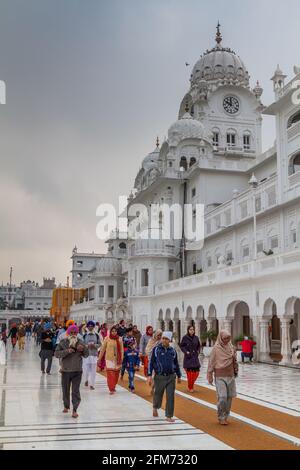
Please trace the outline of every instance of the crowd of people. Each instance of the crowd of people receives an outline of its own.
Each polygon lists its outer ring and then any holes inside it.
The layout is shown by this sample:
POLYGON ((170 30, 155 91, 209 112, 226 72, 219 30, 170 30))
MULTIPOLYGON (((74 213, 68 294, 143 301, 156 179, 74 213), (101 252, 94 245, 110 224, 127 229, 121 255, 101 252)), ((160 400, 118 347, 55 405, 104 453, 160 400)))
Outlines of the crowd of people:
MULTIPOLYGON (((50 375, 54 356, 59 360, 63 401, 63 413, 68 413, 72 407, 72 417, 78 418, 78 409, 81 399, 80 388, 81 382, 92 391, 95 390, 96 374, 105 371, 109 394, 114 395, 119 379, 123 381, 126 372, 128 376, 128 389, 133 394, 135 390, 135 373, 141 369, 147 379, 153 399, 153 416, 157 417, 165 393, 166 397, 165 415, 168 422, 173 422, 176 384, 181 382, 182 374, 175 345, 172 341, 174 334, 170 331, 155 330, 150 324, 143 335, 135 324, 126 325, 124 320, 109 328, 106 323, 101 325, 91 320, 78 326, 72 319, 63 324, 58 324, 52 321, 44 319, 34 322, 29 321, 11 325, 8 335, 2 328, 1 341, 5 346, 9 337, 13 350, 17 345, 20 351, 24 350, 25 342, 34 339, 36 346, 40 348, 41 373, 50 375)), ((217 398, 217 412, 218 420, 221 425, 227 425, 233 398, 236 396, 236 379, 238 372, 236 350, 231 341, 231 334, 225 330, 221 330, 209 358, 207 378, 209 384, 215 383, 217 398)), ((181 340, 179 347, 183 354, 183 366, 187 379, 187 391, 193 394, 196 380, 199 376, 201 366, 199 358, 201 347, 200 339, 195 333, 194 327, 190 325, 181 340)), ((243 349, 242 358, 248 357, 252 361, 255 342, 246 337, 241 343, 243 349)))

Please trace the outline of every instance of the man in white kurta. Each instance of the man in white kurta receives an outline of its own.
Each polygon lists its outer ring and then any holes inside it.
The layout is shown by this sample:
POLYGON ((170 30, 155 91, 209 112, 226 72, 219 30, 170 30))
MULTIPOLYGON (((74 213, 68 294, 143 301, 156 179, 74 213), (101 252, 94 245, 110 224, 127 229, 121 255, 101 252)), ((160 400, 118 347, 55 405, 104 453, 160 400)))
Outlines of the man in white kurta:
POLYGON ((101 344, 99 335, 95 331, 95 324, 92 320, 87 323, 87 332, 83 336, 83 340, 89 350, 89 356, 83 359, 83 381, 86 387, 90 386, 90 389, 93 390, 95 389, 95 384, 97 364, 98 352, 99 347, 100 348, 101 344))

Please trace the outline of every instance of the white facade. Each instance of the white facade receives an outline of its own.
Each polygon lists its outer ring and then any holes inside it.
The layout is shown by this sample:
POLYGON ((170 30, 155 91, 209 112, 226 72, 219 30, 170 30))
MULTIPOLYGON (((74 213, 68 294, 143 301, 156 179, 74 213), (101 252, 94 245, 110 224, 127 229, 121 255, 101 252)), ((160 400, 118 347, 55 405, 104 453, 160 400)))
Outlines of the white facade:
POLYGON ((22 282, 19 286, 9 284, 0 286, 0 297, 7 303, 7 307, 17 309, 35 311, 41 311, 45 312, 50 310, 52 303, 52 297, 53 289, 56 287, 55 282, 55 278, 50 279, 44 278, 42 286, 35 282, 30 280, 22 282))
POLYGON ((266 108, 261 101, 263 91, 258 83, 251 89, 249 74, 242 60, 231 50, 222 46, 221 34, 218 29, 215 47, 203 54, 193 69, 189 89, 180 104, 179 118, 169 129, 167 139, 145 158, 135 180, 134 190, 129 197, 129 205, 144 204, 148 209, 154 203, 171 205, 177 203, 205 204, 205 237, 203 249, 197 251, 181 250, 181 240, 174 240, 175 223, 171 228, 171 240, 137 240, 128 242, 128 258, 122 262, 122 274, 127 277, 129 310, 134 322, 143 328, 147 323, 172 329, 180 336, 185 333, 187 325, 194 321, 198 333, 206 329, 229 328, 234 337, 245 333, 253 335, 258 344, 257 355, 260 360, 270 360, 269 352, 282 354, 281 364, 291 363, 291 342, 300 335, 300 106, 292 102, 293 83, 300 79, 299 68, 295 68, 295 76, 285 85, 285 76, 278 67, 272 79, 276 101, 266 108), (276 139, 273 147, 262 153, 262 121, 264 113, 276 118, 276 139))
POLYGON ((24 310, 32 310, 43 311, 50 310, 52 303, 52 296, 53 290, 56 286, 55 283, 55 279, 48 279, 44 278, 44 281, 42 286, 35 282, 30 281, 22 282, 20 288, 24 295, 24 310))
POLYGON ((108 310, 111 312, 115 310, 119 300, 123 296, 125 287, 124 282, 125 278, 122 272, 122 259, 127 256, 127 245, 123 240, 108 240, 108 254, 82 253, 78 252, 75 246, 72 256, 72 288, 86 289, 86 295, 83 303, 75 304, 71 307, 70 314, 77 322, 92 319, 100 322, 105 320, 108 310))
POLYGON ((24 296, 19 286, 12 284, 7 283, 6 285, 1 284, 0 289, 0 297, 5 305, 9 308, 13 307, 17 308, 21 308, 24 304, 24 296))

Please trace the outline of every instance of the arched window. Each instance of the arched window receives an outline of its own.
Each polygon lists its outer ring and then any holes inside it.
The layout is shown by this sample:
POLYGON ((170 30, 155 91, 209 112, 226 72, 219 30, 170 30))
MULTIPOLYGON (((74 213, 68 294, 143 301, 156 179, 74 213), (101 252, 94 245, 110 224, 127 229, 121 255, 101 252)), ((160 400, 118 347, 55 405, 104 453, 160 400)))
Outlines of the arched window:
POLYGON ((291 246, 294 247, 297 242, 297 231, 296 227, 294 223, 291 223, 290 226, 290 238, 291 246))
POLYGON ((227 146, 230 148, 232 148, 236 146, 237 139, 236 135, 236 131, 232 129, 231 129, 227 131, 226 138, 227 146))
POLYGON ((180 164, 180 168, 183 168, 186 172, 187 168, 187 161, 186 157, 182 156, 184 157, 181 157, 180 164))
POLYGON ((160 211, 159 214, 159 230, 162 230, 163 226, 163 212, 160 211))
POLYGON ((245 131, 243 134, 243 149, 246 150, 250 150, 251 148, 251 133, 249 131, 245 131))
POLYGON ((290 176, 300 171, 300 153, 299 153, 290 159, 289 168, 289 176, 290 176))
POLYGON ((269 250, 273 250, 271 251, 278 249, 279 245, 279 237, 277 232, 275 229, 271 229, 267 234, 268 246, 269 250))
POLYGON ((122 249, 126 249, 126 243, 122 242, 119 244, 119 248, 122 249))
POLYGON ((300 111, 299 111, 296 113, 288 119, 287 127, 288 129, 298 122, 300 121, 300 111))
POLYGON ((221 255, 221 251, 219 247, 217 247, 214 254, 215 256, 215 264, 218 265, 218 261, 221 255))
POLYGON ((195 157, 191 157, 190 160, 190 167, 194 165, 196 162, 196 158, 195 157))
POLYGON ((247 238, 244 238, 241 242, 241 258, 242 260, 246 260, 249 259, 250 255, 250 249, 249 242, 247 238))
POLYGON ((218 128, 214 128, 212 129, 213 137, 213 145, 215 148, 219 148, 218 147, 220 143, 220 130, 218 128))
POLYGON ((211 254, 208 252, 206 255, 206 260, 207 268, 210 268, 212 265, 212 261, 211 254))
POLYGON ((231 265, 233 260, 233 250, 231 244, 227 244, 225 248, 225 255, 226 261, 228 265, 231 265))

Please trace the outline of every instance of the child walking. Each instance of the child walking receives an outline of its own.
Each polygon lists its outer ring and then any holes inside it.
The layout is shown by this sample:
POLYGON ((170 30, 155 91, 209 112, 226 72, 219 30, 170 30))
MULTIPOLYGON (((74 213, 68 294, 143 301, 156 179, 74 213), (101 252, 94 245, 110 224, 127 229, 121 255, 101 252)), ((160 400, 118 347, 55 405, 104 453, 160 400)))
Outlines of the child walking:
POLYGON ((129 380, 129 388, 132 393, 135 389, 134 384, 134 379, 135 373, 139 368, 140 363, 139 352, 137 348, 135 338, 128 339, 126 344, 127 348, 124 353, 124 357, 121 370, 121 380, 123 380, 125 370, 127 371, 129 380))

